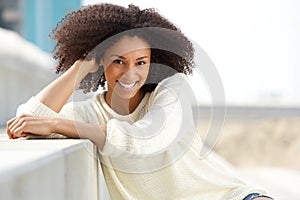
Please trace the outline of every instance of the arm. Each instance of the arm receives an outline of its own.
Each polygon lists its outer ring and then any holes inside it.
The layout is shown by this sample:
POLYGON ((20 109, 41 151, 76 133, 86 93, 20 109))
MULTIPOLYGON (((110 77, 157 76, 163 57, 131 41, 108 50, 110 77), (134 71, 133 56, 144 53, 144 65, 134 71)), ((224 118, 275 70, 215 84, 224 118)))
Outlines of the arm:
MULTIPOLYGON (((114 119, 110 120, 107 125, 103 125, 101 129, 104 136, 107 128, 108 137, 104 143, 105 138, 103 136, 102 144, 106 144, 106 153, 113 151, 112 155, 119 152, 114 151, 117 147, 121 150, 143 154, 154 153, 168 147, 171 142, 175 140, 182 125, 188 125, 183 123, 183 119, 191 123, 194 121, 189 119, 191 119, 192 113, 187 113, 186 118, 182 118, 183 114, 182 111, 186 112, 190 112, 189 99, 187 95, 187 89, 183 75, 176 75, 158 86, 154 93, 152 101, 152 106, 149 112, 144 117, 133 124, 114 119), (127 142, 129 141, 133 142, 130 144, 127 142), (184 106, 182 103, 188 104, 184 106)), ((20 115, 8 122, 7 128, 8 126, 7 132, 10 138, 25 137, 27 132, 38 134, 48 134, 55 130, 51 128, 49 120, 44 123, 40 121, 43 126, 49 125, 46 131, 42 131, 30 129, 30 127, 38 127, 37 125, 33 126, 35 118, 30 118, 33 116, 20 115)), ((54 131, 56 132, 71 137, 78 137, 78 133, 83 131, 78 131, 68 123, 63 125, 56 125, 59 129, 54 131), (69 127, 67 130, 59 127, 69 127)), ((84 136, 90 139, 96 144, 95 136, 84 136)), ((55 118, 57 113, 52 112, 50 117, 55 118)), ((46 106, 45 106, 46 111, 53 111, 46 106)), ((65 121, 61 120, 60 123, 66 123, 65 121)), ((193 125, 188 126, 193 129, 193 125)), ((102 145, 98 147, 102 150, 102 145)), ((30 107, 37 107, 34 105, 30 107)))
POLYGON ((43 90, 36 95, 36 99, 38 100, 46 106, 56 112, 59 112, 68 99, 71 95, 76 87, 89 72, 95 72, 98 68, 98 67, 94 60, 89 61, 77 60, 64 74, 44 88, 43 90))
POLYGON ((38 135, 48 135, 54 132, 56 133, 60 133, 68 137, 73 138, 82 138, 89 139, 97 145, 101 149, 102 149, 105 141, 106 125, 96 125, 85 123, 80 122, 76 122, 72 120, 58 118, 54 118, 35 116, 26 114, 22 114, 14 118, 9 121, 7 125, 7 133, 10 139, 13 139, 21 137, 25 137, 32 133, 38 135))
POLYGON ((25 137, 32 134, 47 136, 52 133, 59 133, 65 136, 75 138, 87 138, 96 143, 101 148, 103 145, 105 139, 106 125, 94 125, 76 122, 73 120, 62 119, 59 112, 78 84, 88 73, 96 71, 98 68, 94 61, 87 61, 77 60, 69 70, 42 90, 36 97, 31 99, 25 104, 19 107, 19 115, 7 122, 7 126, 6 131, 10 139, 15 139, 21 137, 25 137), (82 135, 82 132, 78 131, 80 129, 84 129, 87 135, 82 135), (35 112, 35 107, 39 107, 39 112, 35 112), (97 133, 101 133, 100 137, 97 133))

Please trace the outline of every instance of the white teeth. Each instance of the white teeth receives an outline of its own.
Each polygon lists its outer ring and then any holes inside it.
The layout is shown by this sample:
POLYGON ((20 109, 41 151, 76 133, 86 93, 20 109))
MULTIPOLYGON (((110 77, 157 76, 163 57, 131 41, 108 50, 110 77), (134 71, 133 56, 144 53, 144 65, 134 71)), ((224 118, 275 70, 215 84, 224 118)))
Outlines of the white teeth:
POLYGON ((126 84, 119 81, 117 82, 123 87, 127 89, 133 88, 137 82, 132 83, 130 84, 126 84))

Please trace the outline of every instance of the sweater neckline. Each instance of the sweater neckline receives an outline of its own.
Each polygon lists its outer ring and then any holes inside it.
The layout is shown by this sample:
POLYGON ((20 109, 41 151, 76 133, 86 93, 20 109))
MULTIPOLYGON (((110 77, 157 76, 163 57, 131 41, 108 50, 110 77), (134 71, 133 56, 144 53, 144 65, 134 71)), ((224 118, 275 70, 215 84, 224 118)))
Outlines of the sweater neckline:
POLYGON ((100 96, 99 100, 100 102, 103 106, 105 110, 109 113, 113 115, 113 117, 120 119, 127 119, 132 117, 136 115, 136 113, 140 112, 140 111, 145 105, 149 97, 150 93, 146 93, 139 104, 133 112, 127 115, 122 115, 116 112, 109 106, 105 100, 105 93, 107 92, 104 92, 99 95, 100 96))

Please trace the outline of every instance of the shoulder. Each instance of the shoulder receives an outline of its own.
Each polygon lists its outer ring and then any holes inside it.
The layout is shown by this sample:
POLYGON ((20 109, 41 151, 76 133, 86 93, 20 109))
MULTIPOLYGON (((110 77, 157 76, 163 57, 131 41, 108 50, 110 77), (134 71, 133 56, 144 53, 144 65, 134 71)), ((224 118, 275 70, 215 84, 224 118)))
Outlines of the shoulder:
POLYGON ((189 81, 187 77, 188 76, 182 73, 177 73, 161 81, 158 85, 158 86, 161 85, 170 85, 183 83, 187 83, 189 81))
POLYGON ((74 100, 70 102, 69 102, 63 107, 62 111, 65 112, 72 111, 77 113, 81 115, 85 115, 89 113, 89 112, 93 112, 95 106, 97 101, 97 95, 90 97, 89 98, 85 100, 75 101, 74 100))
POLYGON ((189 79, 188 79, 187 75, 186 75, 182 73, 177 73, 173 75, 172 76, 165 79, 160 82, 155 89, 151 94, 149 99, 150 104, 155 102, 159 104, 162 102, 174 102, 179 100, 179 99, 187 97, 192 91, 190 85, 189 79))
POLYGON ((163 80, 158 84, 156 88, 153 92, 153 95, 158 95, 158 94, 163 92, 172 93, 181 93, 183 89, 184 90, 189 90, 190 86, 190 82, 187 76, 188 75, 186 75, 182 73, 177 73, 163 80))
POLYGON ((62 117, 72 119, 76 121, 79 121, 89 123, 98 123, 103 121, 103 116, 107 114, 106 113, 104 107, 99 99, 99 97, 103 94, 96 94, 92 96, 85 100, 78 101, 74 101, 70 102, 64 106, 60 114, 62 117))

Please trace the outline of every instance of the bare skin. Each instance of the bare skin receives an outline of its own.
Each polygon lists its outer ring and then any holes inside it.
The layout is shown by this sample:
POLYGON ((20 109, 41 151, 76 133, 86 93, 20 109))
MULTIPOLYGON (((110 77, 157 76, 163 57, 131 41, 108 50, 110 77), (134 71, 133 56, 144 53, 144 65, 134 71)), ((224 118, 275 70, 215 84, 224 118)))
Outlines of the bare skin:
MULTIPOLYGON (((86 129, 87 131, 81 132, 80 137, 90 139, 102 148, 105 140, 106 126, 98 126, 76 122, 76 127, 74 121, 56 118, 39 117, 26 114, 22 114, 15 117, 7 122, 6 131, 10 139, 16 139, 21 137, 25 137, 29 134, 44 135, 48 135, 54 132, 59 133, 72 138, 79 138, 79 135, 77 130, 79 124, 79 129, 86 129), (89 131, 90 130, 97 130, 98 134, 90 134, 96 131, 89 131), (82 133, 86 133, 88 135, 83 135, 82 133)), ((94 61, 87 61, 77 60, 73 65, 67 72, 44 88, 43 90, 36 95, 37 99, 48 107, 56 112, 59 112, 70 96, 74 90, 76 86, 89 72, 93 72, 98 69, 98 65, 96 65, 94 61)))
MULTIPOLYGON (((106 101, 110 107, 118 113, 124 115, 133 112, 143 98, 144 94, 140 89, 145 82, 149 71, 150 61, 150 50, 144 41, 135 37, 125 37, 108 49, 101 62, 105 69, 105 75, 108 85, 108 90, 105 97, 106 101)), ((70 120, 55 118, 39 117, 26 114, 22 114, 15 117, 7 122, 6 131, 10 139, 15 139, 25 137, 30 134, 43 135, 48 135, 54 132, 62 134, 71 138, 85 138, 89 139, 102 149, 104 145, 106 136, 106 125, 94 125, 85 123, 81 123, 70 120)), ((57 79, 51 83, 35 96, 39 101, 54 111, 59 112, 73 92, 76 87, 80 82, 88 73, 97 71, 98 67, 94 60, 88 61, 78 60, 72 65, 70 69, 57 79)), ((269 200, 268 198, 260 197, 255 200, 269 200)))
POLYGON ((107 82, 108 86, 108 90, 106 94, 105 99, 108 104, 113 110, 122 115, 126 115, 134 111, 137 106, 138 106, 144 95, 144 94, 140 89, 144 84, 146 80, 147 76, 149 72, 151 52, 147 43, 140 39, 136 37, 125 37, 119 41, 117 45, 114 45, 109 49, 106 52, 103 59, 103 65, 105 68, 105 75, 107 82), (124 83, 126 87, 128 88, 124 87, 124 83))
MULTIPOLYGON (((124 115, 132 112, 139 104, 144 94, 140 89, 144 83, 148 74, 150 62, 150 50, 144 41, 136 37, 124 37, 114 45, 108 49, 100 64, 96 64, 94 60, 88 61, 79 60, 74 63, 69 70, 57 79, 52 82, 36 95, 36 99, 54 111, 58 113, 72 94, 75 88, 88 73, 97 71, 100 65, 103 65, 105 69, 105 74, 108 84, 108 90, 106 94, 105 99, 110 106, 117 112, 124 115)), ((43 135, 48 135, 54 132, 64 135, 71 138, 85 138, 89 139, 97 145, 101 150, 104 146, 106 134, 106 125, 94 125, 85 123, 81 123, 70 120, 55 118, 39 117, 26 114, 22 114, 15 117, 7 122, 6 131, 10 139, 16 139, 21 137, 25 137, 30 134, 43 135)))

